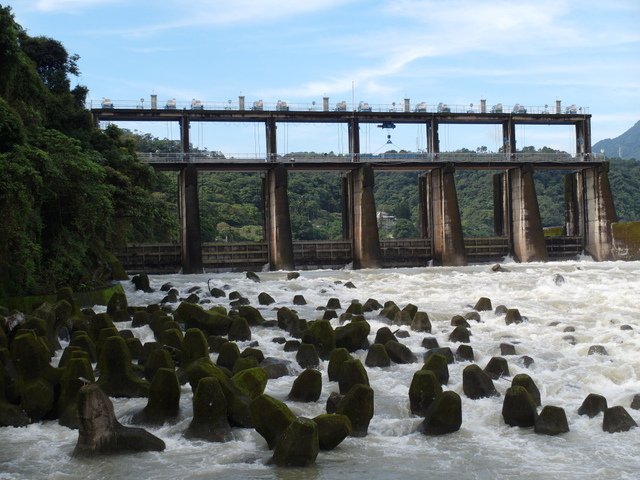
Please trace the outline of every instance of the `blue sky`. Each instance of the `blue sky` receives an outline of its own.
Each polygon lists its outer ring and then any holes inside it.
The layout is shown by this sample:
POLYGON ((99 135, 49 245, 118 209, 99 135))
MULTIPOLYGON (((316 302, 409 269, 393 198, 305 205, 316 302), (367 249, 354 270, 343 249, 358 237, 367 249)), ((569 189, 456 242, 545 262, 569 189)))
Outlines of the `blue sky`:
MULTIPOLYGON (((640 119, 640 8, 639 0, 376 0, 13 0, 0 2, 11 6, 18 22, 32 35, 45 35, 61 41, 70 53, 79 53, 81 74, 77 82, 87 86, 94 105, 103 97, 133 105, 157 93, 160 105, 171 97, 182 103, 194 99, 220 104, 244 95, 249 103, 259 99, 271 104, 280 99, 307 108, 314 100, 319 107, 325 94, 332 104, 342 100, 389 106, 410 97, 412 104, 423 101, 432 106, 439 102, 466 107, 487 98, 487 104, 522 105, 533 107, 552 106, 556 99, 587 108, 592 115, 593 142, 621 134, 640 119)), ((231 153, 264 152, 264 131, 252 124, 207 124, 192 126, 192 144, 231 153)), ((346 151, 346 129, 335 125, 291 125, 278 128, 278 151, 346 151)), ((502 135, 492 126, 464 127, 442 126, 441 151, 484 146, 497 150, 502 135)), ((391 134, 394 147, 409 149, 424 148, 424 128, 404 125, 391 132, 371 127, 361 128, 363 151, 376 152, 386 149, 387 134, 391 134)), ((518 145, 549 146, 569 151, 574 149, 574 131, 569 127, 519 127, 516 133, 518 145)), ((128 124, 122 126, 177 140, 177 125, 128 124)))

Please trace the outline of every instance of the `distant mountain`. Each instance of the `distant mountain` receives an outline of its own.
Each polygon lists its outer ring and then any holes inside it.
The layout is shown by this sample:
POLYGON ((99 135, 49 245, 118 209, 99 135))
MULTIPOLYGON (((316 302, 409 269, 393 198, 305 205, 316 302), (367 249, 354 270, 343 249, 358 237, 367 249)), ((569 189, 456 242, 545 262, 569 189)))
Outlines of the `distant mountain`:
POLYGON ((607 157, 614 158, 619 157, 625 159, 630 159, 634 158, 640 161, 640 120, 634 126, 619 136, 613 139, 606 139, 599 141, 592 146, 592 151, 599 154, 602 149, 607 157))

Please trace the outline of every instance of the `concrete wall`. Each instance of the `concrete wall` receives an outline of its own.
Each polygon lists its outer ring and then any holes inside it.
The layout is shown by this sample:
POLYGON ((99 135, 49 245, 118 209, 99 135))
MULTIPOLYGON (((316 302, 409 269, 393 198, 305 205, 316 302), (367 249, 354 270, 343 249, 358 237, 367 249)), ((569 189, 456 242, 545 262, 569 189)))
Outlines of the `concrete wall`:
POLYGON ((612 235, 613 239, 612 246, 612 258, 615 260, 622 260, 635 261, 640 260, 640 220, 633 222, 618 222, 612 224, 612 235))

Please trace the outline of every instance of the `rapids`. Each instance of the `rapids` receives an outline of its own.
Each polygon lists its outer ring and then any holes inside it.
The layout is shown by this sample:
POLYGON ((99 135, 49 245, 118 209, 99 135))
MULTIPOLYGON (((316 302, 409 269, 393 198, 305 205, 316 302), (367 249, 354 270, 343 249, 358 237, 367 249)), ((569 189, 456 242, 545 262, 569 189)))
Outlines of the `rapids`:
MULTIPOLYGON (((276 318, 273 307, 290 306, 294 295, 303 294, 309 304, 295 308, 302 318, 311 320, 322 317, 316 306, 324 306, 330 297, 339 297, 344 310, 352 299, 394 300, 400 308, 411 302, 431 317, 433 334, 415 333, 402 340, 420 359, 426 350, 420 345, 424 336, 435 336, 441 346, 447 346, 451 316, 468 312, 480 296, 490 297, 493 304, 516 308, 528 319, 523 324, 506 326, 503 316, 481 311, 481 323, 470 321, 475 361, 482 369, 492 356, 500 355, 500 342, 515 344, 516 356, 507 356, 511 374, 529 373, 539 387, 543 404, 564 407, 571 432, 555 437, 536 435, 532 429, 509 428, 501 417, 502 400, 512 378, 493 381, 502 396, 472 401, 462 394, 462 370, 469 362, 449 364, 450 380, 446 387, 462 396, 463 422, 459 432, 439 437, 427 437, 416 431, 421 419, 409 413, 408 386, 421 363, 366 369, 375 393, 375 413, 366 438, 347 438, 336 450, 320 453, 314 466, 304 469, 281 469, 265 465, 271 454, 261 436, 251 429, 234 429, 234 440, 221 444, 185 440, 182 436, 192 414, 190 386, 183 386, 180 420, 176 424, 147 429, 167 442, 165 452, 77 459, 71 457, 78 433, 50 421, 19 428, 0 428, 0 479, 46 478, 59 479, 153 478, 296 479, 372 479, 448 478, 459 479, 543 479, 561 475, 563 479, 601 478, 634 479, 640 477, 640 428, 613 435, 602 431, 602 414, 592 419, 577 414, 578 407, 590 392, 606 396, 609 406, 622 405, 639 422, 640 412, 630 409, 631 400, 640 390, 640 262, 596 262, 580 261, 504 265, 510 272, 492 272, 489 265, 377 270, 301 271, 300 278, 287 281, 285 272, 260 272, 261 283, 254 283, 240 273, 151 276, 153 289, 169 281, 183 293, 192 286, 230 286, 229 291, 238 290, 257 307, 257 295, 264 290, 278 302, 268 307, 259 307, 266 319, 276 318), (604 345, 609 355, 586 355, 590 345, 604 345), (524 354, 535 359, 528 369, 519 359, 524 354), (560 273, 566 281, 558 286, 553 277, 560 273), (343 287, 346 281, 354 282, 356 290, 343 287), (567 326, 576 328, 572 333, 563 332, 567 326), (567 335, 575 336, 575 345, 568 341, 567 335), (633 330, 620 330, 626 323, 633 330)), ((265 355, 295 360, 295 352, 286 353, 271 338, 287 334, 276 328, 252 327, 252 333, 265 355)), ((317 404, 287 402, 295 414, 310 417, 323 413, 326 399, 338 384, 327 381, 327 362, 322 362, 323 392, 317 404)), ((113 399, 117 416, 124 425, 147 403, 145 399, 113 399)), ((145 305, 162 300, 163 292, 135 292, 130 282, 123 282, 130 305, 145 305)), ((270 380, 265 392, 285 402, 295 376, 270 380)), ((373 312, 365 315, 371 326, 370 342, 378 329, 390 323, 373 312)), ((154 340, 147 326, 132 330, 143 342, 154 340)), ((229 299, 210 299, 227 307, 229 299)), ((130 328, 130 323, 119 323, 118 329, 130 328)), ((354 354, 364 362, 366 351, 354 354)), ((249 343, 238 342, 241 350, 249 343)))

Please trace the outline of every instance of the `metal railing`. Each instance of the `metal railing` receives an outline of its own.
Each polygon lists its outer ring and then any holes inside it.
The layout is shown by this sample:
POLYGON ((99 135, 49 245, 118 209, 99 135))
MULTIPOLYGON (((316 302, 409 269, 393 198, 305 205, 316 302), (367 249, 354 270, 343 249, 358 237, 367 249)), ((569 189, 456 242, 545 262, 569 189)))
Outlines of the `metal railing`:
POLYGON ((383 162, 392 163, 431 162, 454 163, 458 162, 475 163, 499 163, 503 162, 548 163, 597 162, 605 160, 604 155, 600 153, 595 153, 573 156, 567 153, 517 152, 513 154, 495 153, 457 152, 423 153, 398 153, 338 155, 328 154, 284 154, 241 153, 223 154, 215 152, 170 153, 140 152, 136 155, 141 162, 150 164, 167 163, 257 163, 261 162, 284 163, 379 163, 383 162))
MULTIPOLYGON (((243 108, 238 100, 216 101, 177 101, 173 99, 158 100, 156 110, 174 111, 181 110, 201 110, 260 111, 335 111, 428 113, 481 114, 589 114, 589 107, 573 105, 562 107, 558 113, 554 105, 540 105, 527 106, 518 104, 512 105, 498 103, 484 107, 479 104, 447 104, 442 102, 432 103, 421 101, 407 104, 402 100, 397 102, 374 104, 363 102, 354 103, 343 101, 329 103, 325 109, 322 101, 291 103, 282 101, 272 102, 263 102, 262 100, 246 101, 243 108)), ((89 100, 86 105, 88 109, 130 109, 151 110, 151 102, 143 99, 133 100, 89 100)))

